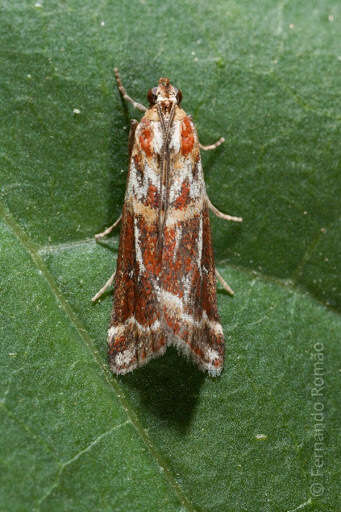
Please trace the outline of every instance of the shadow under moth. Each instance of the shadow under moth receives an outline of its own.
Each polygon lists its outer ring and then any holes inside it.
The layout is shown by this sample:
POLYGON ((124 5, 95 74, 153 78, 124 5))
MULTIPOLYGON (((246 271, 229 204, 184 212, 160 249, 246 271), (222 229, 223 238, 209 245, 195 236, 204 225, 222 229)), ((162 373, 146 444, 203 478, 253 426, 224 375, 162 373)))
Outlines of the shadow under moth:
POLYGON ((192 118, 181 108, 182 92, 170 84, 169 78, 160 78, 158 85, 148 91, 149 109, 135 101, 127 94, 116 68, 115 73, 118 88, 123 98, 144 114, 140 122, 132 119, 129 137, 129 166, 126 191, 122 213, 115 223, 102 233, 96 234, 96 240, 108 234, 121 222, 121 230, 116 271, 92 300, 96 301, 113 283, 113 307, 108 337, 108 351, 110 367, 115 374, 125 374, 164 354, 168 346, 172 345, 196 363, 200 370, 206 371, 212 376, 218 376, 223 369, 224 357, 224 336, 217 309, 216 288, 216 275, 227 292, 234 293, 215 269, 210 226, 209 209, 223 219, 241 222, 241 218, 223 214, 214 207, 207 196, 201 163, 200 150, 213 150, 224 141, 223 137, 210 146, 201 146, 192 118))

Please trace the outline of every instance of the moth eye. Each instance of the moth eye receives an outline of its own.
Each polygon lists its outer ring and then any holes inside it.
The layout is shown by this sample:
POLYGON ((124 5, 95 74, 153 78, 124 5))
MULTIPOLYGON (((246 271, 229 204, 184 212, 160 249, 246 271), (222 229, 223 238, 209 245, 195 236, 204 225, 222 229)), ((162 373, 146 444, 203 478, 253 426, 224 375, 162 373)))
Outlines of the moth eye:
POLYGON ((151 106, 155 104, 156 102, 157 97, 156 94, 157 88, 152 88, 151 90, 150 88, 147 94, 147 97, 148 101, 151 106))
POLYGON ((182 100, 182 91, 179 89, 176 96, 178 106, 179 104, 180 106, 180 104, 182 100))

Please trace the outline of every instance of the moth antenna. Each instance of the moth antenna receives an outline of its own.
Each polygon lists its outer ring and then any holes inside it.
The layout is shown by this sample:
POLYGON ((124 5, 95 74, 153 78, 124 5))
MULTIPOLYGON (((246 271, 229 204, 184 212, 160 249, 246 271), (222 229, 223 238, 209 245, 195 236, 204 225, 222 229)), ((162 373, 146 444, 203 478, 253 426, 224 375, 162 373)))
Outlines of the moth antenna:
POLYGON ((134 107, 135 108, 142 112, 146 112, 147 108, 143 105, 139 103, 134 100, 127 94, 126 90, 123 85, 119 74, 118 68, 114 68, 115 77, 116 77, 117 86, 122 96, 126 101, 131 103, 134 107))

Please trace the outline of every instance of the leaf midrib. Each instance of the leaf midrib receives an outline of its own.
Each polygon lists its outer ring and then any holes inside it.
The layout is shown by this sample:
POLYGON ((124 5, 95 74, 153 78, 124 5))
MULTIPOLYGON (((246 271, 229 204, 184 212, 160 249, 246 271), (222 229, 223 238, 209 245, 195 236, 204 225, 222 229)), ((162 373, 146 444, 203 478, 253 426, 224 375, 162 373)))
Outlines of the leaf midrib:
POLYGON ((116 379, 111 373, 108 368, 99 357, 98 352, 90 336, 82 323, 60 291, 53 276, 48 269, 41 257, 39 251, 21 227, 16 221, 11 213, 1 200, 0 202, 0 214, 3 220, 16 237, 19 242, 28 253, 34 263, 48 283, 52 293, 60 304, 68 320, 73 325, 83 341, 88 348, 97 364, 101 369, 106 381, 113 389, 116 396, 138 434, 148 449, 157 466, 162 468, 163 472, 168 484, 172 489, 183 506, 189 512, 196 512, 196 510, 174 477, 162 456, 152 442, 133 409, 129 403, 122 389, 116 379))

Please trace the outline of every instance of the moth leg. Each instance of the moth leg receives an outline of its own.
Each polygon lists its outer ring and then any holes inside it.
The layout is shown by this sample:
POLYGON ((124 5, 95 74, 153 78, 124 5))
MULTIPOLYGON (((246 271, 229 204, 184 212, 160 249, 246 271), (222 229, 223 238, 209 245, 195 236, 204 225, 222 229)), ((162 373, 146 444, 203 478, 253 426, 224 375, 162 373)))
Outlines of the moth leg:
POLYGON ((95 296, 92 297, 92 302, 96 302, 113 283, 115 275, 115 273, 112 274, 112 275, 102 288, 97 292, 95 296))
POLYGON ((134 107, 142 112, 146 112, 147 108, 143 105, 133 100, 127 93, 121 81, 121 79, 119 73, 118 68, 114 68, 114 71, 117 83, 117 86, 122 96, 126 101, 131 103, 134 107))
MULTIPOLYGON (((128 148, 129 158, 130 160, 132 149, 133 149, 134 139, 136 128, 138 125, 138 121, 134 119, 131 120, 131 125, 128 138, 128 148)), ((95 235, 95 239, 97 240, 111 233, 116 226, 118 225, 122 218, 122 214, 121 214, 118 219, 114 222, 112 226, 109 227, 104 231, 95 235)))
POLYGON ((231 288, 226 282, 218 271, 219 270, 215 269, 216 275, 219 281, 223 287, 229 294, 233 296, 234 295, 234 291, 231 288))
POLYGON ((213 144, 205 146, 200 143, 199 144, 200 149, 207 151, 207 150, 211 150, 215 149, 221 145, 225 140, 222 136, 220 139, 213 144))
MULTIPOLYGON (((207 204, 209 208, 216 216, 225 220, 227 220, 237 222, 242 222, 243 219, 240 217, 234 217, 219 211, 211 202, 207 195, 206 196, 207 204)), ((215 149, 221 145, 225 140, 222 136, 220 139, 213 144, 206 146, 203 145, 199 143, 200 150, 201 149, 207 151, 207 150, 211 150, 215 149)))
POLYGON ((111 233, 116 226, 118 225, 122 218, 122 213, 118 218, 113 224, 104 231, 95 235, 95 239, 97 240, 111 233))
POLYGON ((211 202, 207 195, 206 194, 206 199, 208 207, 216 216, 225 220, 227 220, 237 222, 241 222, 244 220, 240 217, 237 217, 233 216, 223 213, 216 208, 211 202))

